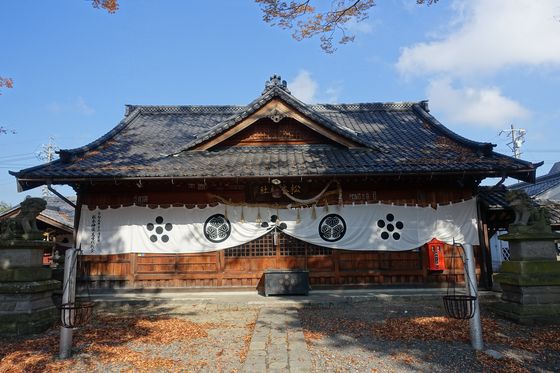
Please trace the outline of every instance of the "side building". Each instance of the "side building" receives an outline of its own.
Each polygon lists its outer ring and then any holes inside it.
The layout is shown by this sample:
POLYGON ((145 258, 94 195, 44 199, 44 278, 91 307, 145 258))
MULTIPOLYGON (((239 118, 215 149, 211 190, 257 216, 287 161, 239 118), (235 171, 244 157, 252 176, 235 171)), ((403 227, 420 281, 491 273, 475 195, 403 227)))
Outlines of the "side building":
MULTIPOLYGON (((38 229, 44 233, 44 239, 52 243, 51 247, 45 251, 43 258, 43 265, 51 265, 53 257, 58 250, 58 255, 63 256, 66 249, 73 246, 74 220, 74 208, 58 197, 54 196, 43 197, 47 203, 46 209, 41 212, 37 217, 37 223, 38 229)), ((10 218, 17 216, 21 211, 20 204, 0 213, 0 221, 4 221, 10 218)), ((66 198, 71 202, 75 202, 74 196, 66 198)))

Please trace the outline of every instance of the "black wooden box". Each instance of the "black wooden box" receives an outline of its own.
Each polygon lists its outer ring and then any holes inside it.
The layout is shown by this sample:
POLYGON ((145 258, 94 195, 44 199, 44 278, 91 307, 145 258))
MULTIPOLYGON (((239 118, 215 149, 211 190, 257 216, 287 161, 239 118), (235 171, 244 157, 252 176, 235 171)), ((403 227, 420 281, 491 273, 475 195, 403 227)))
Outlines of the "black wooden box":
POLYGON ((292 270, 277 270, 272 269, 264 271, 264 292, 265 296, 274 295, 308 295, 309 289, 309 271, 296 269, 292 270))

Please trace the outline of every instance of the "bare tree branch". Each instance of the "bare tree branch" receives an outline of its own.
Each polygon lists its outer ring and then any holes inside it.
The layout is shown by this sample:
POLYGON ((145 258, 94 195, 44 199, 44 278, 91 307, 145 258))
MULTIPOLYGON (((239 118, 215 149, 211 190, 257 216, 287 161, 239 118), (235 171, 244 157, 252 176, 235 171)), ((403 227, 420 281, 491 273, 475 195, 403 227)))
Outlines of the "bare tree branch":
POLYGON ((99 8, 107 10, 108 13, 114 13, 119 9, 118 0, 91 0, 92 2, 92 6, 95 8, 99 8))
MULTIPOLYGON (((13 88, 13 80, 10 78, 6 78, 0 77, 0 88, 4 88, 2 87, 9 88, 13 88)), ((2 94, 0 90, 0 95, 2 94)))
MULTIPOLYGON (((332 44, 339 33, 337 40, 338 44, 345 44, 354 40, 355 35, 348 33, 348 24, 361 22, 368 18, 368 12, 375 4, 375 0, 331 0, 330 9, 319 9, 311 5, 312 0, 300 1, 266 0, 255 0, 261 7, 263 14, 263 20, 273 26, 278 26, 284 29, 293 29, 292 37, 298 41, 320 35, 321 47, 326 53, 333 53, 336 49, 332 44)), ((415 0, 420 5, 432 5, 439 0, 415 0)))

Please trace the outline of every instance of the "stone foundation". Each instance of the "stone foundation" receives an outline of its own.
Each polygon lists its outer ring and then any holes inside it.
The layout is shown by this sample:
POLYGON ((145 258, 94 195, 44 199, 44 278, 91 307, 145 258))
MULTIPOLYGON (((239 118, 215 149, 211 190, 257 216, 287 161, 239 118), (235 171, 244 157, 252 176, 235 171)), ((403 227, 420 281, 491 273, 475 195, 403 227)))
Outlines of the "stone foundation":
POLYGON ((499 283, 502 289, 502 301, 496 304, 494 309, 498 314, 523 324, 560 324, 560 264, 554 254, 554 259, 544 260, 536 258, 548 258, 549 249, 552 242, 535 241, 525 242, 517 242, 512 251, 512 257, 525 260, 514 260, 502 263, 501 272, 494 275, 494 280, 499 283), (536 242, 541 242, 540 249, 536 242))
POLYGON ((554 241, 532 240, 525 240, 523 241, 509 240, 510 258, 513 261, 556 261, 556 249, 554 241))
POLYGON ((52 301, 52 291, 60 288, 60 282, 52 279, 51 269, 42 266, 42 258, 44 249, 50 247, 50 243, 43 241, 12 240, 0 242, 0 335, 21 335, 41 332, 52 326, 58 317, 58 311, 52 301))

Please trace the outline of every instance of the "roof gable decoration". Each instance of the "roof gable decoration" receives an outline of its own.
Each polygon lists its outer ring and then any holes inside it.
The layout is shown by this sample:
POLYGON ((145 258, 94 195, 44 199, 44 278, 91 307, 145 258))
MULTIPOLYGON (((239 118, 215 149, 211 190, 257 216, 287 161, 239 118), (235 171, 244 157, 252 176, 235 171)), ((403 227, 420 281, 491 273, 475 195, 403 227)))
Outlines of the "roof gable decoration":
POLYGON ((269 80, 265 82, 265 88, 262 94, 266 94, 267 91, 276 87, 277 87, 285 91, 289 94, 291 94, 291 93, 287 87, 287 83, 286 80, 282 80, 280 75, 275 74, 271 76, 269 80))
POLYGON ((279 75, 273 75, 265 84, 265 88, 261 96, 246 106, 244 111, 231 116, 199 136, 185 147, 181 152, 189 150, 209 150, 217 145, 263 118, 269 118, 276 124, 287 118, 291 118, 324 137, 348 148, 372 148, 371 144, 360 138, 356 132, 346 127, 339 125, 294 97, 288 89, 286 81, 281 79, 279 75))
POLYGON ((183 150, 209 150, 217 146, 226 140, 255 124, 262 119, 267 118, 279 126, 282 120, 290 118, 294 120, 306 128, 314 132, 318 135, 348 148, 372 147, 355 138, 358 136, 348 130, 342 130, 348 133, 341 134, 342 131, 335 131, 331 128, 323 123, 312 120, 305 115, 286 104, 282 99, 274 98, 257 110, 243 119, 235 122, 234 125, 223 128, 215 128, 211 130, 206 134, 198 137, 201 141, 189 146, 183 150))

